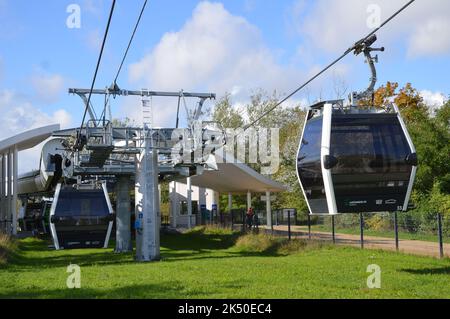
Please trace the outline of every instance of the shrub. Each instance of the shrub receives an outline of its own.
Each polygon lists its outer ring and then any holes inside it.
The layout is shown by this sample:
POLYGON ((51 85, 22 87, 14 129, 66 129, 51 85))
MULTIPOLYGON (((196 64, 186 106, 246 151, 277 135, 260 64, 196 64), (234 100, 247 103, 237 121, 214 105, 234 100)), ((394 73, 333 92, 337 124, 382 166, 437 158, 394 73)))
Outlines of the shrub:
POLYGON ((232 235, 236 233, 229 228, 225 228, 213 225, 208 225, 206 226, 198 226, 192 229, 185 232, 185 234, 198 235, 222 235, 220 236, 232 235))
POLYGON ((0 266, 6 264, 11 256, 12 253, 17 249, 17 245, 15 241, 10 237, 4 234, 0 234, 0 266))
POLYGON ((390 216, 389 215, 381 214, 376 214, 365 220, 365 225, 367 229, 375 231, 387 231, 393 229, 391 226, 390 216))
POLYGON ((255 252, 260 253, 267 252, 274 249, 277 245, 279 241, 275 237, 268 235, 264 233, 257 234, 252 234, 244 235, 238 238, 235 245, 238 250, 246 252, 255 252))
POLYGON ((290 241, 284 238, 275 237, 264 233, 259 234, 250 234, 239 237, 236 242, 235 246, 240 252, 259 253, 271 253, 281 255, 288 255, 310 250, 319 249, 330 245, 320 241, 311 241, 296 239, 290 241))

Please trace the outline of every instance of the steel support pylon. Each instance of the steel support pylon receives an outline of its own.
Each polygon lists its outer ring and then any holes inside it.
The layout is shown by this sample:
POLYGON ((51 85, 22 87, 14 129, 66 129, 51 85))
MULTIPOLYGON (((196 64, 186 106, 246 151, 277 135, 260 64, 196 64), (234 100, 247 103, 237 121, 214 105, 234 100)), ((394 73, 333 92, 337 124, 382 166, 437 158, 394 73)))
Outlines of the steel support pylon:
POLYGON ((141 262, 156 261, 160 259, 160 211, 158 185, 158 152, 150 147, 152 143, 151 138, 147 137, 144 143, 144 149, 140 154, 136 156, 136 183, 135 188, 136 240, 136 260, 141 262))

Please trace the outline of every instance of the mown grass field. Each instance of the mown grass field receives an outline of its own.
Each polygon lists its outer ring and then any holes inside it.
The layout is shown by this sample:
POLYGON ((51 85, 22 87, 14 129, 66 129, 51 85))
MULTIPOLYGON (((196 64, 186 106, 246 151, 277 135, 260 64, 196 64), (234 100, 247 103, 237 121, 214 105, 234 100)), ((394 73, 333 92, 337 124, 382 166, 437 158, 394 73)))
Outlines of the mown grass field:
POLYGON ((198 230, 189 234, 162 235, 162 261, 144 264, 135 263, 132 254, 124 255, 114 254, 111 249, 52 251, 47 248, 48 242, 28 238, 19 243, 19 250, 11 256, 9 263, 0 266, 0 298, 219 298, 417 298, 450 298, 450 261, 385 252, 312 243, 298 242, 288 245, 278 242, 275 246, 266 238, 247 237, 239 239, 236 245, 236 235, 227 232, 198 230), (81 289, 70 290, 66 286, 67 266, 72 263, 81 266, 81 289), (382 271, 382 289, 368 289, 366 282, 369 275, 366 271, 369 264, 378 264, 382 271))

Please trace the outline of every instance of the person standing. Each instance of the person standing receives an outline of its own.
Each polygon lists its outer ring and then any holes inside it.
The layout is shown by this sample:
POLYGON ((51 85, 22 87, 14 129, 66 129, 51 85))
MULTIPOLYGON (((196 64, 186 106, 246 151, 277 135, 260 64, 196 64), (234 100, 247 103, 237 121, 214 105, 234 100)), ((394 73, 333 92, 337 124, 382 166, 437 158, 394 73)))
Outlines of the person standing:
POLYGON ((246 219, 246 223, 249 230, 251 230, 253 225, 253 218, 254 214, 253 209, 254 208, 250 207, 247 212, 246 219))

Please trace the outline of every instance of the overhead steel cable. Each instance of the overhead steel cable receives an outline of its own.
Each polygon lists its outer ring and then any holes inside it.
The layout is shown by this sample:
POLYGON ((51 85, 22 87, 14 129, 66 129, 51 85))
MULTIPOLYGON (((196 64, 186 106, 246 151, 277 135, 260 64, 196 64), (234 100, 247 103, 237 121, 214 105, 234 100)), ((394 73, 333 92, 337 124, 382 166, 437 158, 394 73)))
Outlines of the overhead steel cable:
POLYGON ((104 35, 102 44, 95 71, 88 98, 85 109, 80 128, 80 131, 78 132, 77 141, 77 145, 79 142, 79 140, 81 133, 86 117, 89 108, 92 95, 92 92, 94 88, 98 72, 101 62, 105 45, 107 38, 112 18, 115 6, 116 0, 113 0, 106 28, 104 35))
POLYGON ((126 50, 118 70, 115 77, 113 84, 115 85, 120 74, 124 63, 126 59, 130 48, 134 38, 139 25, 144 12, 147 4, 148 0, 145 0, 136 23, 130 39, 126 50))
POLYGON ((336 64, 350 53, 356 49, 360 44, 365 42, 388 23, 392 20, 413 3, 416 0, 411 0, 386 20, 378 27, 371 32, 365 37, 356 43, 351 47, 344 52, 340 57, 336 59, 327 66, 298 88, 280 101, 274 106, 265 112, 255 120, 249 124, 245 126, 243 131, 245 131, 260 121, 266 116, 272 112, 281 105, 320 76, 336 64))
MULTIPOLYGON (((112 92, 118 89, 119 89, 117 85, 117 81, 119 77, 126 59, 130 48, 134 39, 136 33, 147 5, 148 0, 145 0, 142 7, 136 23, 130 39, 127 47, 119 67, 111 87, 112 92)), ((104 109, 100 118, 104 118, 107 105, 108 104, 110 100, 110 96, 108 95, 105 101, 104 109)))

